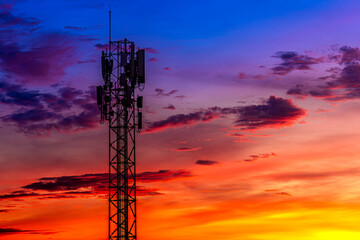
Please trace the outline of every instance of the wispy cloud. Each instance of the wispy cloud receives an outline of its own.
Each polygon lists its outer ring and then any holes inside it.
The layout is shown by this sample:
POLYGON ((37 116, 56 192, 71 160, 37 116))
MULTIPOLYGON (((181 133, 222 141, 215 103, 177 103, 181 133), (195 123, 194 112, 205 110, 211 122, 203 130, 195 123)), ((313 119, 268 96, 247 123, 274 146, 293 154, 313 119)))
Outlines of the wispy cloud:
POLYGON ((201 147, 183 147, 175 149, 175 151, 181 152, 188 151, 197 151, 201 149, 201 147))

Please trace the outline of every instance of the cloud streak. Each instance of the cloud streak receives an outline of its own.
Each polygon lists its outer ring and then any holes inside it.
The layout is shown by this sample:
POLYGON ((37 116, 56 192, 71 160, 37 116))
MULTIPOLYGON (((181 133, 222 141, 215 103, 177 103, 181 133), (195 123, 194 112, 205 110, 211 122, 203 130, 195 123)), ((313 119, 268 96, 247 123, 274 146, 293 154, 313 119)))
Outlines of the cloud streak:
POLYGON ((219 164, 219 162, 211 160, 197 160, 195 163, 195 164, 200 165, 209 166, 219 164))
POLYGON ((192 125, 202 122, 208 122, 218 118, 230 115, 235 116, 234 127, 239 127, 243 130, 257 130, 265 128, 279 128, 292 125, 298 119, 306 115, 305 110, 294 105, 291 99, 285 99, 274 96, 270 96, 263 104, 225 108, 215 107, 208 108, 207 110, 199 111, 187 114, 179 114, 171 116, 166 119, 150 123, 145 132, 154 132, 166 129, 192 125))
POLYGON ((14 235, 17 234, 33 234, 46 235, 58 233, 54 231, 40 230, 27 230, 16 228, 0 228, 0 236, 14 235))
MULTIPOLYGON (((12 200, 16 199, 18 200, 26 198, 49 199, 60 199, 84 197, 95 196, 103 196, 108 194, 108 189, 109 173, 98 173, 94 174, 87 174, 70 176, 50 177, 39 178, 38 181, 22 186, 20 190, 14 191, 6 194, 0 195, 0 200, 12 200)), ((150 171, 138 173, 136 177, 137 182, 143 183, 164 182, 191 177, 193 176, 191 172, 186 170, 160 170, 158 171, 150 171)), ((142 186, 137 186, 137 196, 152 196, 165 195, 156 188, 149 188, 142 186)))
POLYGON ((249 158, 243 160, 243 161, 248 162, 253 162, 259 159, 263 159, 268 158, 273 156, 277 156, 276 154, 272 152, 273 153, 269 153, 254 155, 250 155, 249 158))

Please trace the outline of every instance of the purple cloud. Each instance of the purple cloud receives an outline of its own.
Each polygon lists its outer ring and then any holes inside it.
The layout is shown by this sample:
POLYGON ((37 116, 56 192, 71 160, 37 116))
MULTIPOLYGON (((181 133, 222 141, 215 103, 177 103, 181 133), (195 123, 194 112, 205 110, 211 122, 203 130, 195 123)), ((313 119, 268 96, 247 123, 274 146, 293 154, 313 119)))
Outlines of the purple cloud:
POLYGON ((155 58, 151 58, 147 61, 152 62, 156 62, 161 61, 159 59, 155 58))
POLYGON ((6 73, 16 77, 18 79, 27 83, 46 84, 57 82, 59 76, 65 75, 65 69, 75 63, 74 54, 76 47, 72 45, 70 45, 71 39, 65 35, 57 34, 46 34, 37 38, 30 48, 25 50, 14 44, 8 44, 0 40, 0 60, 1 64, 0 68, 6 73))
POLYGON ((165 92, 166 91, 160 88, 156 88, 155 90, 157 98, 158 97, 168 97, 178 92, 178 90, 172 90, 167 93, 165 92))
POLYGON ((95 44, 94 46, 99 50, 106 50, 107 49, 109 45, 107 44, 95 44))
POLYGON ((295 87, 291 88, 287 91, 287 94, 292 95, 303 98, 308 96, 312 97, 321 98, 327 101, 341 101, 360 98, 360 63, 351 62, 355 59, 348 57, 346 61, 352 63, 347 63, 335 79, 327 81, 319 86, 305 86, 301 84, 297 84, 295 87))
POLYGON ((176 110, 175 106, 171 104, 170 103, 167 107, 163 107, 163 109, 174 110, 176 110))
POLYGON ((28 83, 36 85, 44 85, 58 82, 65 73, 67 68, 75 64, 78 60, 77 51, 83 38, 89 38, 89 36, 75 36, 59 32, 55 33, 41 32, 36 32, 40 27, 40 21, 34 18, 19 16, 12 13, 10 8, 5 10, 0 11, 0 70, 11 78, 12 82, 16 82, 28 83))
POLYGON ((272 68, 274 74, 279 75, 285 75, 295 70, 309 70, 311 69, 311 65, 320 63, 319 59, 317 59, 304 55, 299 55, 295 52, 289 51, 279 51, 272 57, 279 58, 283 61, 282 62, 276 66, 272 68))
POLYGON ((70 87, 60 87, 55 94, 45 93, 29 90, 16 84, 10 84, 4 81, 0 83, 0 103, 20 108, 0 118, 3 122, 15 125, 18 131, 22 132, 28 135, 47 135, 53 130, 60 132, 68 132, 96 128, 99 121, 99 111, 95 100, 94 87, 90 87, 88 91, 81 90, 70 87), (77 114, 66 111, 70 109, 76 110, 77 114))
POLYGON ((239 113, 237 118, 235 122, 237 127, 240 127, 244 130, 254 130, 264 128, 280 128, 286 126, 292 125, 295 121, 301 117, 305 116, 305 110, 302 109, 294 105, 291 99, 287 99, 279 98, 275 96, 270 96, 263 104, 259 105, 253 105, 239 108, 239 113))
POLYGON ((99 112, 97 104, 89 104, 82 107, 86 110, 82 110, 79 114, 72 114, 68 115, 60 114, 56 114, 43 110, 30 110, 12 114, 4 116, 2 119, 5 122, 9 123, 13 123, 17 127, 18 131, 25 133, 26 135, 30 135, 41 136, 48 135, 51 131, 55 130, 59 132, 71 132, 90 129, 96 128, 98 126, 99 118, 99 112), (30 116, 25 116, 30 113, 30 116))
POLYGON ((149 53, 153 53, 157 54, 158 52, 159 51, 150 47, 146 48, 144 48, 145 51, 149 53))
POLYGON ((348 46, 344 46, 339 49, 340 51, 340 64, 348 65, 358 63, 360 60, 360 49, 356 47, 355 48, 348 46))
POLYGON ((5 28, 14 27, 12 26, 21 27, 33 27, 37 26, 40 22, 40 21, 33 18, 26 18, 18 16, 13 15, 9 10, 11 10, 13 5, 9 4, 1 4, 0 6, 3 11, 0 12, 0 28, 4 29, 5 28))
POLYGON ((182 127, 182 126, 194 124, 200 122, 206 122, 216 118, 216 115, 211 112, 207 112, 199 111, 200 112, 196 112, 187 114, 179 114, 171 116, 164 120, 157 121, 149 124, 148 128, 146 129, 146 133, 159 131, 170 127, 182 127))

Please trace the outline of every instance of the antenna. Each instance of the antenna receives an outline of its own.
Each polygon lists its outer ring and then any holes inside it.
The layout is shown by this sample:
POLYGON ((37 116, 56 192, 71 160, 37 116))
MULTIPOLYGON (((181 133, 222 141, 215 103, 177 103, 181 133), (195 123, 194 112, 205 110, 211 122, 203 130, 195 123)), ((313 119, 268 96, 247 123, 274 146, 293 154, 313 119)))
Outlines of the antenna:
POLYGON ((111 4, 109 7, 109 52, 111 49, 111 4))

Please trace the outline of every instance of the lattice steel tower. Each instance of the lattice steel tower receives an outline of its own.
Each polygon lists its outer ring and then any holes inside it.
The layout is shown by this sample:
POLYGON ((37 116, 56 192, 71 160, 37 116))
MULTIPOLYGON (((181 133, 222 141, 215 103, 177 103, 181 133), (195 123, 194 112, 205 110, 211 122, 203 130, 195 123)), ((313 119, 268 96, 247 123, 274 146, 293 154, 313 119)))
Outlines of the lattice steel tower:
POLYGON ((143 104, 143 96, 136 96, 136 89, 141 90, 144 88, 145 78, 145 71, 144 50, 135 50, 135 44, 127 39, 119 41, 111 41, 110 37, 108 50, 102 52, 101 62, 102 66, 102 76, 104 80, 104 86, 97 86, 97 102, 101 112, 101 122, 108 121, 109 125, 109 227, 109 240, 136 240, 136 172, 135 149, 135 134, 142 129, 142 113, 140 110, 143 104))

